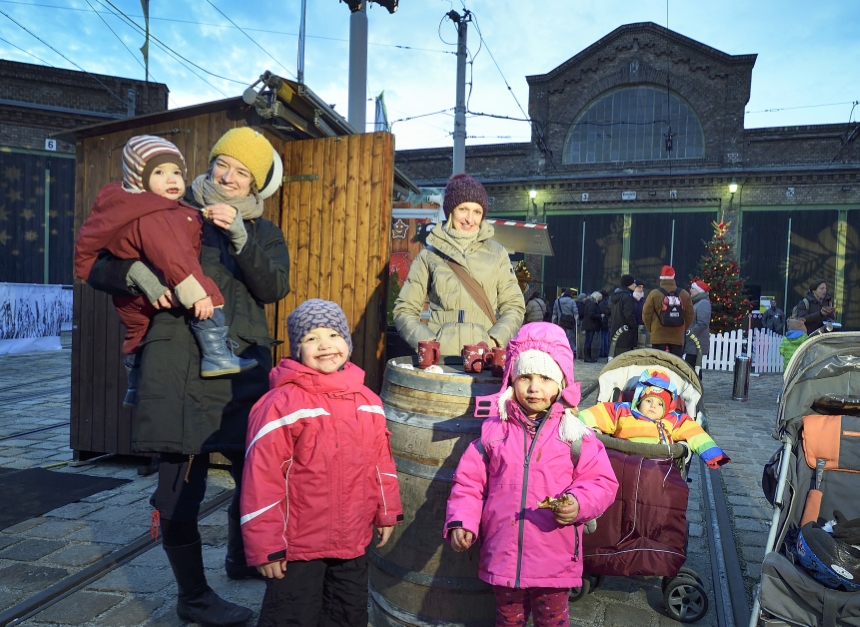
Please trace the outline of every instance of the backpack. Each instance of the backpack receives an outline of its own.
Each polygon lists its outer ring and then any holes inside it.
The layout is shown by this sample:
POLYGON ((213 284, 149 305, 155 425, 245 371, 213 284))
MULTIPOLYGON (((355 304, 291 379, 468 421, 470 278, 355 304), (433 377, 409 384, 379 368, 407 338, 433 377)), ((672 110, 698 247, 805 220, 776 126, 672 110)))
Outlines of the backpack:
MULTIPOLYGON (((793 308, 792 312, 791 317, 796 318, 800 317, 798 314, 798 309, 800 302, 798 302, 798 304, 793 308)), ((809 311, 809 301, 807 298, 803 298, 802 301, 805 305, 805 308, 808 314, 809 311)))
POLYGON ((667 327, 675 327, 684 326, 685 322, 683 304, 680 295, 680 289, 676 288, 676 290, 671 294, 661 287, 659 289, 664 296, 658 317, 661 325, 667 327))

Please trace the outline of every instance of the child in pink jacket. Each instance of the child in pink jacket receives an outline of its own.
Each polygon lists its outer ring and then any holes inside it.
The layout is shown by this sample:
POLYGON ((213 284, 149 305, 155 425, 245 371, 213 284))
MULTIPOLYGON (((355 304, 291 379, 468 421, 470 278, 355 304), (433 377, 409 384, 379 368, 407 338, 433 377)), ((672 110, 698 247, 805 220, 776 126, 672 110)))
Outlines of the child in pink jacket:
POLYGON ((556 325, 541 322, 525 324, 508 346, 502 389, 497 395, 477 399, 476 417, 487 416, 482 426, 482 435, 469 446, 457 466, 447 507, 444 533, 455 551, 464 551, 481 538, 479 578, 493 586, 497 605, 496 626, 523 625, 533 612, 535 627, 568 625, 568 594, 571 587, 582 586, 582 534, 584 524, 600 516, 614 500, 618 484, 603 445, 572 411, 580 399, 580 385, 574 382, 573 354, 563 330, 556 325), (547 497, 567 500, 548 508, 539 506, 547 497))

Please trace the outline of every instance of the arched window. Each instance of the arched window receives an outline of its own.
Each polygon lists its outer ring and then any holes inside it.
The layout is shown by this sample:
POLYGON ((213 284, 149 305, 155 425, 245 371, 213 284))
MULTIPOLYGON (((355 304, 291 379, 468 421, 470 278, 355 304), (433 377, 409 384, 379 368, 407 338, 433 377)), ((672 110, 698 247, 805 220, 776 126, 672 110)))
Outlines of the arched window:
POLYGON ((563 152, 563 163, 568 164, 655 160, 671 158, 678 159, 700 158, 704 156, 704 137, 701 125, 692 107, 677 95, 657 86, 621 87, 603 94, 582 111, 570 129, 563 152), (672 151, 668 153, 666 137, 671 126, 672 151))

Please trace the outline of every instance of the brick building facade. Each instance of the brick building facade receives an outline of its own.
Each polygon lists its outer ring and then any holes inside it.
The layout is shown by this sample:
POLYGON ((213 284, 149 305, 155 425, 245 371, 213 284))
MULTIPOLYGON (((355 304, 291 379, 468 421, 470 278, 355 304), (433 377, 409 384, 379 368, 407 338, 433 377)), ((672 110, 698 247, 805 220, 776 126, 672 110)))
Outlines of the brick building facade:
POLYGON ((166 110, 168 87, 163 84, 0 60, 0 282, 70 284, 72 280, 74 222, 75 144, 51 139, 55 134, 106 121, 166 110))
MULTIPOLYGON (((553 296, 557 287, 572 286, 588 290, 614 288, 621 274, 629 272, 655 287, 662 263, 673 263, 682 282, 692 274, 712 233, 712 220, 726 219, 747 283, 776 298, 787 311, 805 294, 808 281, 823 276, 835 298, 843 324, 860 329, 860 145, 857 123, 750 129, 744 129, 744 110, 749 99, 755 55, 729 55, 650 22, 622 26, 546 74, 527 76, 532 134, 531 142, 467 147, 466 170, 484 183, 491 197, 490 215, 524 217, 549 223, 556 256, 544 258, 542 273, 547 292, 553 296), (728 189, 733 180, 738 186, 734 195, 728 189)), ((398 150, 396 164, 420 186, 443 186, 452 166, 451 149, 398 150)))

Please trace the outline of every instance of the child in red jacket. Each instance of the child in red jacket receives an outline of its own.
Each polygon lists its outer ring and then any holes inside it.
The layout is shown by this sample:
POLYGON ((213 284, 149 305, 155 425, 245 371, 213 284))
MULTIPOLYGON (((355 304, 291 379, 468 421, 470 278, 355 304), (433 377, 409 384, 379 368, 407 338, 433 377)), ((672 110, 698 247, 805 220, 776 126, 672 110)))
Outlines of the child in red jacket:
MULTIPOLYGON (((186 192, 185 182, 186 166, 184 158, 176 145, 160 137, 143 135, 132 137, 123 149, 123 182, 106 184, 100 191, 89 215, 79 231, 75 249, 75 268, 78 277, 86 281, 101 250, 105 250, 121 259, 143 260, 158 272, 181 304, 193 313, 191 327, 201 351, 201 377, 213 377, 234 374, 256 367, 256 360, 237 357, 233 353, 223 312, 224 298, 213 280, 204 275, 199 259, 202 245, 202 216, 196 208, 181 201, 186 192)), ((123 405, 127 407, 136 405, 136 389, 141 357, 138 346, 146 333, 156 309, 145 295, 134 297, 113 297, 117 312, 127 331, 122 348, 126 355, 129 386, 123 405)), ((234 220, 233 229, 241 227, 241 220, 234 220)))
POLYGON ((316 298, 303 303, 290 314, 287 321, 291 354, 270 371, 270 391, 250 410, 241 502, 241 523, 248 565, 255 565, 266 578, 267 585, 258 626, 334 624, 367 627, 368 565, 366 551, 375 525, 379 548, 387 542, 395 523, 403 520, 398 481, 381 400, 363 384, 365 371, 347 361, 353 349, 347 321, 338 304, 316 298))

